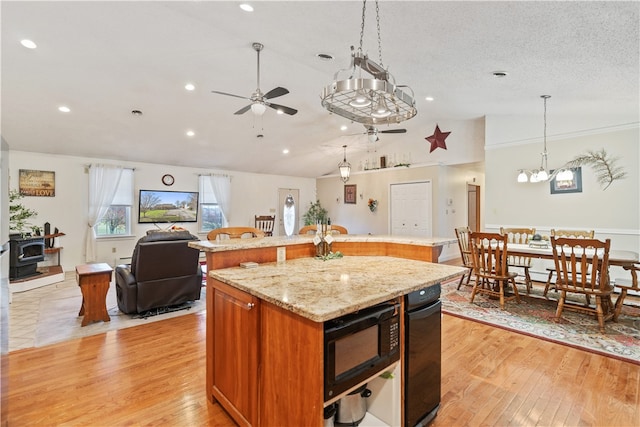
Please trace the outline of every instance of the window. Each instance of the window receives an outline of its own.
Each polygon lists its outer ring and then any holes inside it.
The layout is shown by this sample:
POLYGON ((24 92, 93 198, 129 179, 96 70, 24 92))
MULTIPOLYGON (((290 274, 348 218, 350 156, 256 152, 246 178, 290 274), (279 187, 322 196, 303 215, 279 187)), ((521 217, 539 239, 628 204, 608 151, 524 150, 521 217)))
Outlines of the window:
POLYGON ((97 237, 103 237, 124 236, 131 235, 131 216, 133 201, 133 169, 123 169, 120 181, 113 201, 103 218, 94 226, 97 237))
POLYGON ((204 175, 199 177, 200 196, 200 211, 201 223, 200 232, 207 232, 217 228, 225 227, 227 223, 223 208, 225 197, 228 198, 230 183, 229 176, 206 176, 204 175))

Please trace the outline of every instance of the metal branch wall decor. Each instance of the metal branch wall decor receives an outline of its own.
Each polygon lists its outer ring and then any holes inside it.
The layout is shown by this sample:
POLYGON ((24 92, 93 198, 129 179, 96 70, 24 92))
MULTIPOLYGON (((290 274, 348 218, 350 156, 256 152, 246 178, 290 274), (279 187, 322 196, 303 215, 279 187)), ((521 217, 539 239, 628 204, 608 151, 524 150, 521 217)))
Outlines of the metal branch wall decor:
POLYGON ((627 175, 626 171, 620 166, 616 164, 618 158, 610 158, 604 149, 604 148, 597 152, 589 150, 586 154, 576 156, 574 159, 566 163, 563 167, 570 168, 574 168, 585 165, 590 166, 595 172, 597 181, 601 186, 603 191, 605 190, 616 180, 625 178, 627 175))

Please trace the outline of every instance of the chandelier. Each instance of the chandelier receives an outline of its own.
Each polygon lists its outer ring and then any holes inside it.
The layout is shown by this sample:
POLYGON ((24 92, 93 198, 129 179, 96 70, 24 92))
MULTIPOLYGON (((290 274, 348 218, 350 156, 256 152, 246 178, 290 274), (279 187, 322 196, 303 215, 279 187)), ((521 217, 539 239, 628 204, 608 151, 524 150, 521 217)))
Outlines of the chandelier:
POLYGON ((572 170, 564 167, 557 169, 552 173, 548 172, 548 168, 547 161, 548 155, 546 143, 547 141, 547 100, 552 96, 548 95, 542 95, 540 96, 544 101, 544 123, 543 146, 543 151, 541 154, 541 164, 539 169, 530 170, 520 169, 517 179, 518 183, 526 182, 530 182, 534 183, 539 182, 545 182, 554 178, 555 178, 559 181, 570 181, 574 178, 572 170))
POLYGON ((331 112, 355 122, 367 125, 394 124, 410 119, 417 114, 413 91, 407 85, 396 85, 395 78, 383 67, 382 56, 378 0, 375 1, 377 25, 379 64, 369 59, 367 55, 363 53, 363 40, 365 24, 366 0, 363 0, 362 19, 359 46, 357 50, 351 47, 351 63, 349 68, 337 71, 334 75, 333 82, 324 88, 321 95, 322 106, 331 112), (340 75, 349 77, 341 79, 340 75))
POLYGON ((351 165, 346 160, 346 145, 343 145, 344 152, 344 156, 343 161, 338 164, 338 167, 340 172, 341 180, 345 183, 349 180, 350 174, 351 165))

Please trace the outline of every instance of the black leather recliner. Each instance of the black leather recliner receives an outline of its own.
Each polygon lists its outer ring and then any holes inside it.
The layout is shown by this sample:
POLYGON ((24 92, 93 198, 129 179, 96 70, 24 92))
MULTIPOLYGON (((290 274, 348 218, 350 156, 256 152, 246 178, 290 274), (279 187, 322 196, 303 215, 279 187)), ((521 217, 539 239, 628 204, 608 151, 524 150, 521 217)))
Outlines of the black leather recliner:
POLYGON ((131 265, 120 265, 116 267, 116 289, 119 310, 127 314, 141 313, 154 309, 176 305, 200 299, 202 282, 202 271, 199 261, 199 250, 188 247, 188 241, 200 240, 186 231, 176 231, 174 232, 156 232, 149 234, 138 241, 134 250, 131 265))

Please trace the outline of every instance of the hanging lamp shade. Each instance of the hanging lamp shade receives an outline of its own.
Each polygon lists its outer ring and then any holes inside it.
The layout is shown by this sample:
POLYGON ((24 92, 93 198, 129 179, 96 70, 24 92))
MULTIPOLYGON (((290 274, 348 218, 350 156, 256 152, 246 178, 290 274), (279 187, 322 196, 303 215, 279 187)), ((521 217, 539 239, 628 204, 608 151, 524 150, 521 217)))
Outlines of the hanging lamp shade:
POLYGON ((351 165, 346 160, 346 145, 343 146, 344 152, 344 157, 342 162, 340 162, 338 166, 341 178, 341 179, 345 184, 349 179, 350 175, 351 165))

